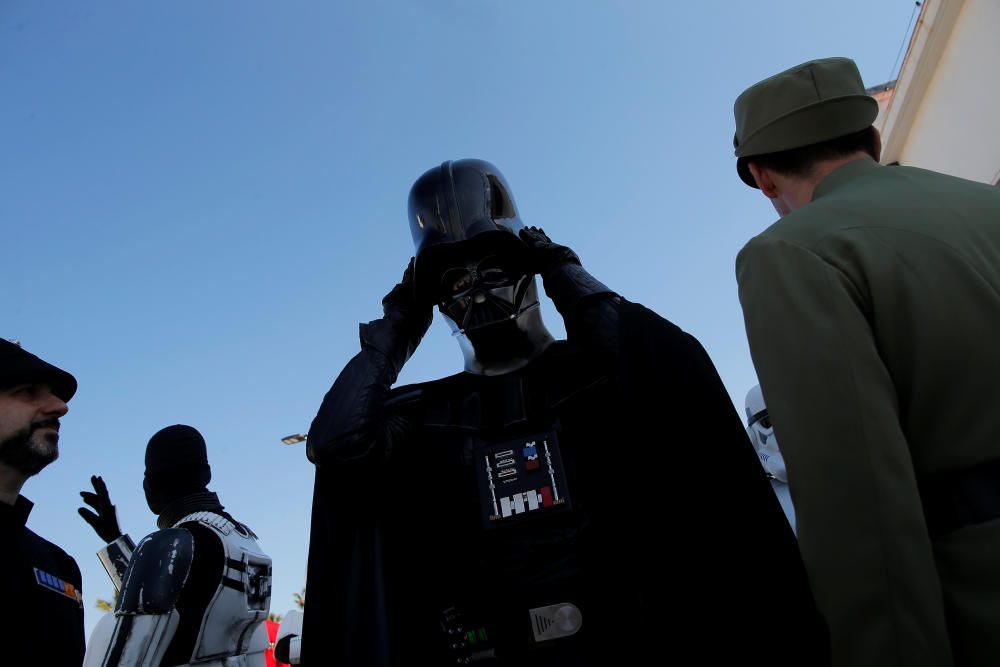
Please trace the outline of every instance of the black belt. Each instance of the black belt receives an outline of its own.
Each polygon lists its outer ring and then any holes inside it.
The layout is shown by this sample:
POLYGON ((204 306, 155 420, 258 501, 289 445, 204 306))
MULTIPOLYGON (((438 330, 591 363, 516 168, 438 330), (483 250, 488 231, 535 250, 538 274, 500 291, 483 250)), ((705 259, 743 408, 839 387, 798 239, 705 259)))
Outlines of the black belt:
POLYGON ((926 523, 932 537, 939 537, 963 527, 986 522, 1000 517, 1000 461, 980 464, 970 469, 936 475, 919 485, 926 523))

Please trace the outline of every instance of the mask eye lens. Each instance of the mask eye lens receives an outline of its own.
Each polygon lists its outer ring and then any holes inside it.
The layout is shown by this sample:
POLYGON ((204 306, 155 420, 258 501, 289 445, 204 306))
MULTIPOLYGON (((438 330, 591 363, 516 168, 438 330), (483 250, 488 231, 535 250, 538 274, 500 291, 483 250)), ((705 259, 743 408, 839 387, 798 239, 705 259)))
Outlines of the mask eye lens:
POLYGON ((457 294, 470 288, 474 282, 471 274, 466 273, 465 275, 459 277, 452 283, 451 290, 451 294, 457 294))
POLYGON ((765 416, 759 422, 762 428, 766 429, 770 429, 772 426, 769 416, 765 416))
POLYGON ((480 261, 477 268, 479 282, 485 286, 490 287, 495 287, 512 283, 511 276, 514 275, 508 268, 507 263, 500 256, 489 256, 480 261))
POLYGON ((473 274, 465 269, 454 269, 445 273, 441 280, 442 290, 443 294, 447 297, 451 297, 469 289, 473 283, 473 274))
POLYGON ((501 268, 487 268, 480 271, 480 276, 481 282, 485 285, 491 285, 493 286, 502 284, 508 281, 508 276, 501 268))

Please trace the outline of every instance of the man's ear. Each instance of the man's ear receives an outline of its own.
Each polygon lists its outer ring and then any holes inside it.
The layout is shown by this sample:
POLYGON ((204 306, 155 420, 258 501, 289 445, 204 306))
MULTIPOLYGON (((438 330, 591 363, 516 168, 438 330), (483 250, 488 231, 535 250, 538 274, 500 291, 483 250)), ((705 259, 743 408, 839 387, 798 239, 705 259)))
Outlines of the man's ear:
POLYGON ((765 168, 760 167, 757 163, 749 162, 748 167, 758 187, 764 195, 773 200, 778 197, 778 191, 770 170, 765 168))
POLYGON ((882 144, 881 137, 880 133, 877 128, 873 127, 872 129, 873 135, 873 146, 872 146, 874 153, 873 157, 877 163, 881 160, 882 144))

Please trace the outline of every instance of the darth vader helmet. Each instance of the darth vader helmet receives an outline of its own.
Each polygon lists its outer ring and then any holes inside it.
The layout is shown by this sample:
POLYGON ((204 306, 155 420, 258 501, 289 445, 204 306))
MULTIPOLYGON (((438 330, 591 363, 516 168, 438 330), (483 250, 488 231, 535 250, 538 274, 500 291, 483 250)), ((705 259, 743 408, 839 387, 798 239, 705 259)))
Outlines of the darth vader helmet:
POLYGON ((539 354, 552 340, 541 320, 537 287, 526 261, 526 246, 517 235, 523 226, 507 180, 495 166, 482 160, 468 159, 446 162, 427 171, 412 186, 409 197, 409 222, 415 248, 414 282, 418 300, 436 304, 449 323, 466 356, 466 370, 490 374, 504 372, 525 363, 539 354))

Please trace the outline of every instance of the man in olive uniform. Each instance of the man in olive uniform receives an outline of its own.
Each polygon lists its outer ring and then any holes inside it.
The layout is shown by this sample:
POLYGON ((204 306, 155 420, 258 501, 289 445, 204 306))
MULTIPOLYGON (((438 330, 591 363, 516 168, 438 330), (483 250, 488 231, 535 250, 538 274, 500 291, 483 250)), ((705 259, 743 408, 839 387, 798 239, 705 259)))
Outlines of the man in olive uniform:
POLYGON ((877 114, 877 103, 866 94, 855 63, 844 57, 805 63, 749 87, 735 102, 737 171, 743 181, 769 198, 782 218, 746 245, 737 258, 738 284, 753 358, 785 456, 797 514, 800 545, 817 601, 830 627, 834 665, 1000 665, 1000 420, 1000 344, 1000 189, 912 167, 879 165, 880 137, 871 125, 877 114))
POLYGON ((64 550, 25 527, 33 504, 19 493, 28 478, 37 474, 58 457, 59 419, 68 412, 67 403, 76 391, 77 383, 73 376, 6 340, 0 339, 0 596, 3 602, 0 621, 5 633, 1 664, 20 665, 45 665, 55 667, 79 667, 84 657, 84 637, 80 571, 75 561, 64 550))

